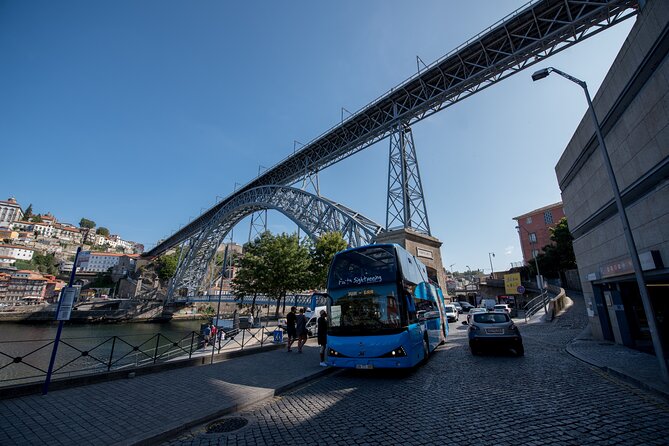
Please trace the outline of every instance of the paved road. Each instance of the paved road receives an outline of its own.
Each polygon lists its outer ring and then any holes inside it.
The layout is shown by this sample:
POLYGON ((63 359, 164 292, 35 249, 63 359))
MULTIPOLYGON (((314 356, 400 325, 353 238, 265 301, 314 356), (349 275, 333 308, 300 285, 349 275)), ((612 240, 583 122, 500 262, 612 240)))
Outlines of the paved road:
POLYGON ((519 444, 564 445, 667 444, 669 436, 669 403, 612 377, 570 356, 563 348, 586 326, 582 302, 576 301, 574 307, 553 323, 520 324, 525 339, 526 357, 518 358, 510 354, 472 356, 468 349, 464 327, 453 322, 448 343, 437 351, 427 364, 412 372, 368 372, 340 371, 236 414, 250 421, 245 427, 227 434, 206 434, 203 425, 167 443, 171 445, 287 445, 294 444, 313 445, 434 444, 515 445, 519 444))

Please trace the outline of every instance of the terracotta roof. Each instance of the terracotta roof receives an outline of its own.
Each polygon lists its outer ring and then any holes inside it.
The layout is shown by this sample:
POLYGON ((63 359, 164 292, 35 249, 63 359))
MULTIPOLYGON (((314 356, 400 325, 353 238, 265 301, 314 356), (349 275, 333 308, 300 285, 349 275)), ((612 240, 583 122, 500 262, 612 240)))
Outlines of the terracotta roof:
POLYGON ((32 251, 36 251, 34 249, 24 246, 20 245, 2 244, 0 244, 0 248, 6 248, 23 249, 32 251))
POLYGON ((547 210, 559 207, 562 207, 563 203, 561 201, 556 203, 539 208, 519 216, 513 218, 514 220, 518 220, 535 214, 543 212, 547 210))

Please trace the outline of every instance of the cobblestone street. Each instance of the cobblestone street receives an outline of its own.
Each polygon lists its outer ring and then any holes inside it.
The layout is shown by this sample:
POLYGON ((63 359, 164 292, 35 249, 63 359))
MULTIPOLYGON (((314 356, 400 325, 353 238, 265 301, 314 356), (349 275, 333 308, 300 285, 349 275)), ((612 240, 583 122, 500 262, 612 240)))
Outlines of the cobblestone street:
POLYGON ((279 397, 253 406, 234 415, 249 420, 245 427, 227 434, 209 434, 200 426, 169 442, 170 445, 220 445, 301 444, 311 445, 390 444, 481 444, 491 445, 542 444, 561 445, 601 444, 666 444, 669 437, 669 405, 666 401, 617 379, 570 356, 564 348, 586 325, 582 301, 576 298, 574 306, 552 323, 519 324, 524 337, 526 356, 519 358, 507 353, 472 356, 467 345, 466 328, 458 323, 451 323, 451 332, 446 345, 440 347, 427 364, 411 372, 383 371, 365 372, 339 371, 279 397))

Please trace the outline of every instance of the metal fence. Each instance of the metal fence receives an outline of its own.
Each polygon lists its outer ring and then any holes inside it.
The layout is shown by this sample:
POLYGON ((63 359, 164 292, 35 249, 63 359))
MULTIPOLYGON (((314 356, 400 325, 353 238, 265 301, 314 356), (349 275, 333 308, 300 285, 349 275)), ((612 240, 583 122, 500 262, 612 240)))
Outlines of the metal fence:
MULTIPOLYGON (((125 370, 129 371, 143 366, 197 357, 206 357, 213 354, 235 351, 281 341, 274 337, 276 326, 252 328, 238 329, 225 332, 219 331, 215 341, 207 342, 201 333, 194 331, 186 333, 182 336, 167 336, 160 333, 145 335, 111 336, 103 338, 97 337, 65 338, 60 339, 53 374, 54 379, 125 370)), ((45 379, 54 340, 6 341, 0 342, 0 388, 22 384, 38 382, 45 379)))

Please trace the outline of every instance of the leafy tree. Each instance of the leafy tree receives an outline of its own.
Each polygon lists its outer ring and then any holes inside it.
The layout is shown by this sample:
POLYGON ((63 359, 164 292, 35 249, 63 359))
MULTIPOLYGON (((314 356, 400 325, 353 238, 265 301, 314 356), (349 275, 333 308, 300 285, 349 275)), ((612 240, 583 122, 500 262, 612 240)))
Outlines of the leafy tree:
POLYGON ((310 270, 312 287, 318 289, 325 289, 329 267, 335 254, 347 247, 347 243, 340 232, 328 232, 317 239, 311 251, 311 265, 310 270))
POLYGON ((28 220, 29 222, 30 217, 34 216, 33 215, 33 211, 32 204, 31 202, 24 212, 24 219, 28 220))
POLYGON ((81 218, 79 225, 82 228, 91 229, 95 228, 96 224, 94 221, 86 219, 87 218, 81 218))
POLYGON ((43 220, 40 215, 35 215, 31 217, 30 221, 36 223, 42 223, 43 221, 43 220))
POLYGON ((158 276, 161 280, 166 281, 173 277, 176 271, 179 259, 180 251, 178 248, 175 253, 163 255, 156 260, 157 266, 158 276))
POLYGON ((96 231, 96 234, 103 236, 109 236, 110 234, 110 232, 108 228, 104 227, 98 227, 96 231))
POLYGON ((16 260, 15 264, 14 262, 14 267, 18 270, 29 270, 33 271, 37 270, 37 266, 32 263, 31 261, 21 260, 16 260))
POLYGON ((300 243, 297 235, 282 234, 274 237, 270 232, 265 232, 258 238, 245 246, 244 253, 239 262, 240 267, 232 285, 239 298, 250 295, 254 296, 261 293, 274 297, 277 302, 276 317, 279 312, 279 306, 283 300, 285 306, 285 297, 289 292, 305 289, 309 281, 309 268, 311 262, 308 249, 300 243))
MULTIPOLYGON (((557 225, 550 229, 551 234, 550 238, 553 244, 545 246, 537 257, 541 273, 547 277, 559 277, 563 279, 564 271, 576 268, 576 264, 575 255, 573 249, 573 237, 569 230, 566 218, 562 218, 557 225)), ((536 267, 533 260, 529 265, 530 272, 533 276, 536 275, 536 267)))

